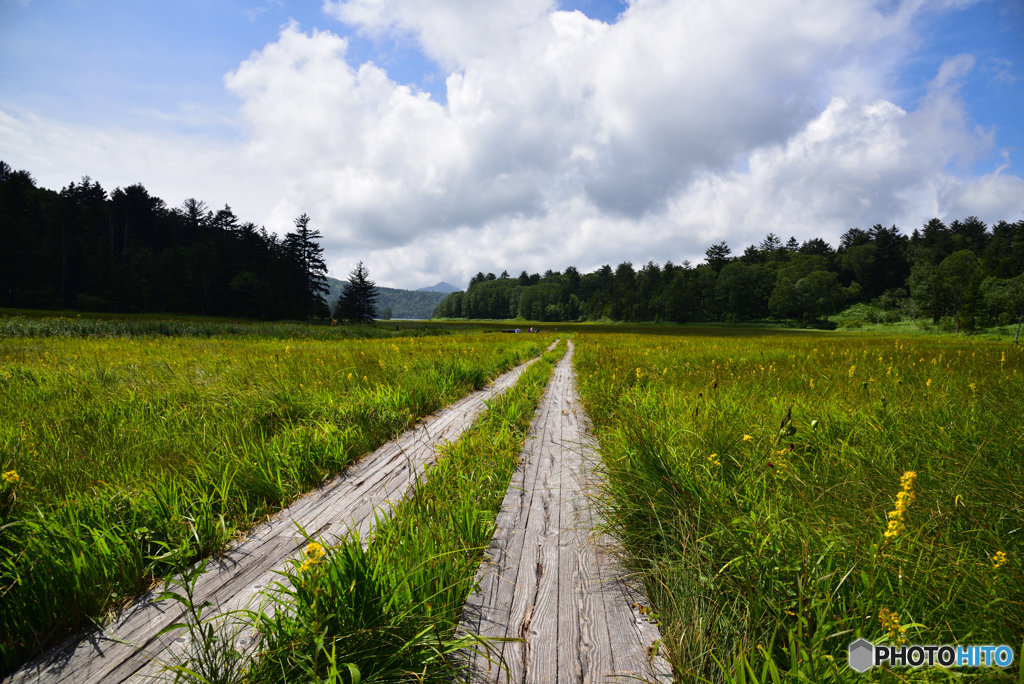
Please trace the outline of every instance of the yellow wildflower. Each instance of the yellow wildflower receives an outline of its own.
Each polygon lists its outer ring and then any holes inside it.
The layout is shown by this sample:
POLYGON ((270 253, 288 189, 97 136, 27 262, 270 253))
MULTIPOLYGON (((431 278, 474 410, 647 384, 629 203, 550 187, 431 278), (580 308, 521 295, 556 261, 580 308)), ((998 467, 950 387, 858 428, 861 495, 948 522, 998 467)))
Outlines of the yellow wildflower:
POLYGON ((906 511, 913 500, 915 499, 914 486, 917 476, 915 471, 906 471, 901 479, 901 491, 897 494, 896 501, 896 510, 888 513, 889 521, 887 529, 883 536, 886 538, 892 538, 898 536, 905 531, 905 519, 906 511))
POLYGON ((926 383, 926 387, 928 387, 930 388, 932 384, 932 380, 933 379, 929 378, 926 383))
POLYGON ((304 552, 305 558, 299 568, 299 572, 305 572, 322 562, 326 552, 322 545, 316 542, 311 542, 305 547, 304 552))
POLYGON ((1006 552, 1000 551, 993 555, 993 569, 998 569, 1007 562, 1008 558, 1006 552))
POLYGON ((752 441, 753 439, 753 437, 752 436, 748 434, 744 434, 743 439, 743 441, 752 441))
POLYGON ((970 384, 969 382, 969 388, 973 391, 971 392, 976 392, 977 390, 977 384, 973 382, 971 382, 970 384))
POLYGON ((10 470, 3 473, 2 477, 4 481, 9 484, 17 484, 21 479, 17 472, 14 470, 10 470))
POLYGON ((883 608, 879 613, 879 618, 882 628, 888 631, 889 638, 897 644, 902 644, 906 642, 905 638, 906 628, 900 625, 899 614, 889 610, 888 608, 883 608))
POLYGON ((707 459, 712 465, 717 466, 721 466, 721 464, 716 453, 712 453, 707 459))

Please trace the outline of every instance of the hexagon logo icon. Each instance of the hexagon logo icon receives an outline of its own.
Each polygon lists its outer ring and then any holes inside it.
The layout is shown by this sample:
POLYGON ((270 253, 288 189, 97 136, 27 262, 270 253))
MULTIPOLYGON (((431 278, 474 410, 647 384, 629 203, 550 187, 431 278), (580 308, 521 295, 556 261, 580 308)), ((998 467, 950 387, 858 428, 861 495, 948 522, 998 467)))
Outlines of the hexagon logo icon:
POLYGON ((873 656, 874 648, 873 644, 862 638, 850 643, 848 647, 848 661, 850 668, 859 673, 867 672, 873 665, 873 656))

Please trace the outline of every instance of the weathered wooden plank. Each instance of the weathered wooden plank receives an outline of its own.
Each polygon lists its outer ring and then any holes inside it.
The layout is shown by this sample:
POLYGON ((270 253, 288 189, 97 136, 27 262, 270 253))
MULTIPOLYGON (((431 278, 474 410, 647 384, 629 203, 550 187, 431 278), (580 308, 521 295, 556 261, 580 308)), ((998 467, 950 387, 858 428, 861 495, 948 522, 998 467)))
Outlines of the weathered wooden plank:
MULTIPOLYGON (((489 387, 466 396, 361 460, 329 483, 299 499, 293 505, 250 532, 247 538, 233 545, 226 553, 211 561, 195 586, 195 600, 210 600, 225 608, 245 606, 260 590, 278 578, 274 571, 284 568, 305 542, 295 529, 298 524, 313 536, 322 533, 336 534, 351 526, 365 535, 373 523, 374 513, 397 502, 435 460, 435 448, 445 439, 454 441, 484 407, 484 400, 499 394, 514 383, 532 360, 501 376, 489 387)), ((67 642, 17 671, 4 681, 41 683, 74 682, 120 682, 136 673, 150 673, 159 668, 152 661, 166 657, 166 648, 178 637, 174 633, 154 640, 155 633, 184 617, 179 603, 168 601, 156 602, 152 591, 135 602, 101 630, 67 642)))
MULTIPOLYGON (((657 626, 642 618, 630 605, 644 600, 636 588, 625 585, 612 540, 597 533, 596 516, 589 499, 599 482, 594 470, 596 452, 587 421, 578 403, 571 363, 572 345, 558 366, 531 428, 533 439, 524 446, 521 465, 514 476, 497 519, 497 530, 478 573, 479 587, 468 599, 460 630, 483 635, 521 638, 522 642, 505 644, 501 653, 510 680, 516 684, 576 684, 611 681, 624 675, 649 681, 672 682, 671 672, 663 658, 651 663, 646 650, 658 637, 657 626)), ((479 657, 473 657, 468 672, 472 684, 496 684, 506 677, 479 657)))
POLYGON ((572 537, 575 531, 571 517, 573 496, 571 464, 566 461, 561 445, 563 439, 561 413, 561 398, 568 389, 569 372, 571 368, 568 361, 557 368, 552 381, 550 392, 545 403, 545 427, 540 446, 542 489, 546 512, 538 561, 544 572, 539 575, 533 617, 527 637, 526 682, 538 684, 554 684, 562 675, 559 671, 559 649, 548 648, 549 644, 572 638, 571 634, 577 627, 579 615, 566 590, 571 584, 571 564, 567 560, 573 549, 572 537))
MULTIPOLYGON (((474 625, 473 632, 487 636, 520 639, 530 629, 540 580, 543 576, 543 563, 539 562, 540 546, 549 524, 550 494, 536 484, 544 470, 543 447, 548 442, 551 413, 548 406, 549 397, 558 391, 553 381, 549 386, 536 411, 530 433, 521 456, 520 466, 514 474, 496 521, 496 533, 491 545, 491 561, 483 564, 478 574, 483 593, 474 593, 466 607, 465 618, 474 625)), ((503 644, 500 655, 516 681, 521 681, 527 657, 526 642, 503 644)), ((498 682, 505 676, 484 659, 476 658, 472 664, 474 678, 481 681, 498 682)))

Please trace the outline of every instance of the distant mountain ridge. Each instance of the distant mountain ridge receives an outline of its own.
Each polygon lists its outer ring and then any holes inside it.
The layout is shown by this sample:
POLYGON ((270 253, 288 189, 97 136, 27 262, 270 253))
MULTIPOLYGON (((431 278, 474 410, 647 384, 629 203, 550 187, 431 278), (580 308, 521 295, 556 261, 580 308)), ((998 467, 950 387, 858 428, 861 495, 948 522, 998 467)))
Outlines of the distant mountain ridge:
MULTIPOLYGON (((392 318, 425 319, 430 319, 435 309, 448 295, 448 291, 425 289, 416 291, 392 288, 378 287, 379 295, 377 307, 379 316, 384 309, 390 307, 392 318)), ((332 309, 340 295, 345 281, 328 277, 327 282, 330 292, 328 296, 328 302, 332 309)), ((448 284, 440 282, 436 287, 448 284)))
POLYGON ((448 293, 459 291, 462 289, 452 285, 444 281, 442 281, 430 287, 419 288, 417 292, 438 292, 447 294, 448 293))

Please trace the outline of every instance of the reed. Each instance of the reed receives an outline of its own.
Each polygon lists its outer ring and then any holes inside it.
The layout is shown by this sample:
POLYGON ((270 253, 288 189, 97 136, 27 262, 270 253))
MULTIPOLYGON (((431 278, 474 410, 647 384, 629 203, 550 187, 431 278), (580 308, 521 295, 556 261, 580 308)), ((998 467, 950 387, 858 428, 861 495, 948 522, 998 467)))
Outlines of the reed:
POLYGON ((860 676, 846 666, 846 645, 861 636, 874 643, 1009 644, 1019 655, 1024 641, 1024 449, 1020 440, 1024 430, 1024 353, 1012 345, 915 336, 911 339, 844 335, 779 336, 754 331, 728 337, 585 336, 579 343, 576 358, 584 404, 595 422, 608 481, 603 500, 608 528, 623 541, 628 566, 642 577, 665 639, 661 645, 682 681, 894 681, 963 678, 1012 682, 1021 675, 1016 662, 1010 671, 876 670, 860 676))

